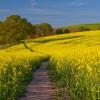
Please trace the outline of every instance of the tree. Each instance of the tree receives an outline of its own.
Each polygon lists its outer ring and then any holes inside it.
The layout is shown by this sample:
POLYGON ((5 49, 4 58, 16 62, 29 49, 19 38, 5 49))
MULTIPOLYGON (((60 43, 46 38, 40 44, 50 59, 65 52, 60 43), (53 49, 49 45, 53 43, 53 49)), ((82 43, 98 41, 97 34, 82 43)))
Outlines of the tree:
POLYGON ((65 30, 64 28, 64 33, 70 33, 70 31, 67 27, 65 30))
POLYGON ((63 29, 59 28, 57 29, 56 29, 55 33, 58 34, 63 34, 63 29))
POLYGON ((37 36, 39 36, 52 35, 53 33, 53 28, 50 24, 46 23, 41 23, 43 24, 37 24, 36 26, 36 30, 37 36))
POLYGON ((90 29, 85 27, 81 27, 80 26, 79 31, 90 31, 90 29))
POLYGON ((6 44, 7 43, 18 43, 19 40, 21 40, 25 39, 29 36, 34 37, 35 33, 35 26, 28 22, 27 19, 23 18, 18 15, 12 15, 8 17, 7 17, 5 21, 1 23, 3 24, 0 25, 0 39, 1 37, 0 41, 0 45, 2 43, 6 44))
POLYGON ((3 44, 1 45, 6 44, 13 44, 11 43, 16 44, 14 43, 18 44, 19 41, 22 40, 29 38, 34 38, 40 36, 53 35, 53 29, 52 25, 51 25, 47 23, 43 23, 36 25, 34 25, 27 21, 27 19, 20 17, 22 16, 16 15, 10 15, 12 16, 8 16, 3 22, 0 22, 0 45, 3 44))
POLYGON ((97 30, 100 30, 100 26, 99 27, 98 25, 97 30))
POLYGON ((36 24, 35 26, 36 32, 36 36, 35 37, 43 36, 44 34, 42 30, 41 29, 39 24, 36 24))

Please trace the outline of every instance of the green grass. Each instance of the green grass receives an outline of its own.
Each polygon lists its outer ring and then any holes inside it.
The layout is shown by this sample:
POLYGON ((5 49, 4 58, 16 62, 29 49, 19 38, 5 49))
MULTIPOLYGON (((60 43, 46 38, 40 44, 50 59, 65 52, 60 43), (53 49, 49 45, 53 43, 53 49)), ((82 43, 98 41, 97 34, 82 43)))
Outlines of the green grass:
POLYGON ((78 28, 83 27, 88 28, 92 30, 97 30, 99 28, 100 30, 100 23, 92 23, 94 24, 90 23, 92 24, 84 24, 76 25, 66 26, 63 28, 78 28))

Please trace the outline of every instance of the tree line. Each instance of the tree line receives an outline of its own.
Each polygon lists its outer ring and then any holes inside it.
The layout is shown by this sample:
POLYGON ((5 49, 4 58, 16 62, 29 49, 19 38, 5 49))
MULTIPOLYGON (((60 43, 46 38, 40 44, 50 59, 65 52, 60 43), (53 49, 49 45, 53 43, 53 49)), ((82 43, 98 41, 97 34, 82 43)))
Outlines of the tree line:
POLYGON ((28 21, 27 19, 20 17, 22 16, 16 15, 10 15, 12 16, 8 16, 4 21, 1 22, 0 20, 0 45, 9 44, 13 44, 11 43, 16 44, 14 43, 18 44, 19 41, 22 40, 26 39, 39 37, 41 36, 52 35, 53 33, 53 28, 50 24, 46 23, 42 23, 40 24, 34 25, 29 22, 28 21))
POLYGON ((72 29, 74 28, 53 28, 53 26, 47 23, 43 23, 34 25, 32 23, 28 22, 28 20, 18 15, 13 15, 6 17, 7 18, 3 21, 0 21, 0 45, 9 44, 18 44, 20 40, 28 39, 32 38, 36 38, 38 37, 51 35, 60 34, 66 33, 77 32, 86 31, 90 31, 90 29, 89 28, 81 27, 77 29, 78 28, 74 29, 76 28, 72 29))

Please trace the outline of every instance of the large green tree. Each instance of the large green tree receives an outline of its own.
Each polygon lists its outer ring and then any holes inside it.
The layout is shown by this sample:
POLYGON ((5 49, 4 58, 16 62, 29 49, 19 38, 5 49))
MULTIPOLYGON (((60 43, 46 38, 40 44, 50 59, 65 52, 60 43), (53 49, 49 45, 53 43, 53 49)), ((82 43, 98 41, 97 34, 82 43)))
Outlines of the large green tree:
POLYGON ((30 23, 24 18, 21 17, 17 15, 12 15, 8 17, 7 16, 6 20, 3 21, 0 26, 0 44, 14 43, 18 43, 19 40, 21 40, 25 39, 30 36, 33 37, 34 37, 35 33, 35 26, 30 23))

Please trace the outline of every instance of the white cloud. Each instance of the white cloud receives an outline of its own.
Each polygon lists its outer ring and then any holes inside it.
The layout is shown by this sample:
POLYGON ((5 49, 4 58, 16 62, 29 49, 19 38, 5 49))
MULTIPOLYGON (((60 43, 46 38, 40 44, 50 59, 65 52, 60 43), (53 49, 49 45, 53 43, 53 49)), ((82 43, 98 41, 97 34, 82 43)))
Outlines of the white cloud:
POLYGON ((84 5, 88 4, 89 0, 74 0, 67 5, 70 7, 75 6, 79 7, 82 6, 86 6, 84 5))

